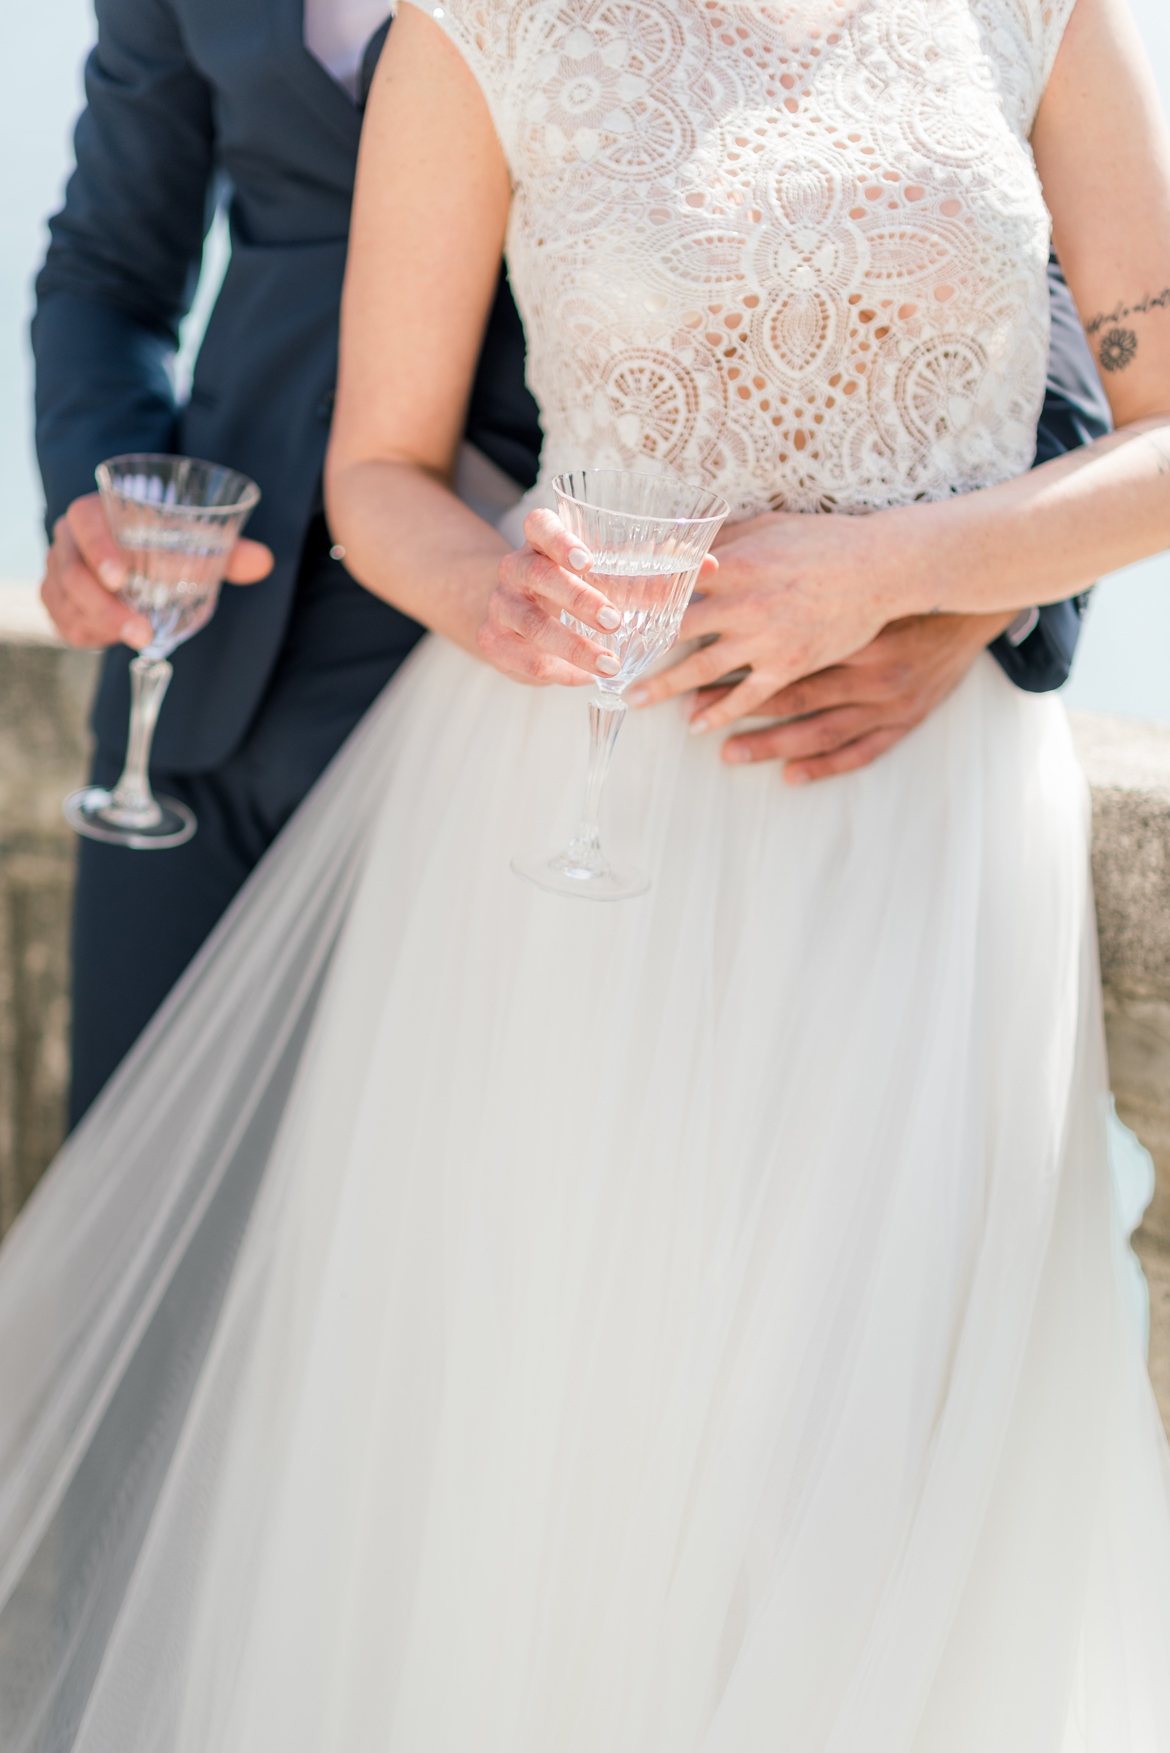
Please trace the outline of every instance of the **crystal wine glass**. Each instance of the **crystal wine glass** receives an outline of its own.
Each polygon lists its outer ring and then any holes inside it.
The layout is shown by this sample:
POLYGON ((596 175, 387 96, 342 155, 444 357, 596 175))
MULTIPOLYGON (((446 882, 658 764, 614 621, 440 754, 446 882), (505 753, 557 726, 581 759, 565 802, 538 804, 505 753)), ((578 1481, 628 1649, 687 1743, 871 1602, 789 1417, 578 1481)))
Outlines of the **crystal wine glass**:
POLYGON ((174 847, 191 838, 197 826, 193 811, 175 799, 153 796, 148 775, 150 751, 160 707, 173 673, 167 655, 206 624, 214 612, 228 559, 247 518, 260 496, 258 487, 244 475, 220 465, 179 456, 132 453, 107 460, 95 470, 103 506, 112 535, 127 558, 127 575, 118 599, 150 621, 153 639, 130 663, 132 701, 126 763, 113 792, 93 785, 71 794, 64 803, 64 815, 74 829, 85 836, 138 850, 174 847))
POLYGON ((702 562, 729 508, 719 496, 671 478, 614 470, 580 470, 553 478, 561 522, 593 553, 593 566, 586 576, 622 614, 618 629, 603 634, 563 613, 562 621, 613 652, 621 667, 613 677, 598 677, 595 692, 589 697, 590 747, 584 805, 578 829, 567 847, 550 857, 513 859, 513 871, 542 888, 565 896, 610 901, 641 895, 651 886, 649 876, 630 868, 614 868, 600 846, 599 803, 615 742, 627 710, 622 693, 674 644, 702 562))

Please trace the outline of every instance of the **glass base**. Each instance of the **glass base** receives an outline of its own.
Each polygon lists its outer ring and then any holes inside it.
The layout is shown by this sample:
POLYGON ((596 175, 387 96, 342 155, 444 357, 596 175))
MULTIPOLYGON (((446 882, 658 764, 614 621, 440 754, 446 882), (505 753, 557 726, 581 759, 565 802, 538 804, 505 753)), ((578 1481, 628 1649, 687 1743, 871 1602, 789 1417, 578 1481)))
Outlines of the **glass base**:
POLYGON ((523 858, 517 857, 511 861, 511 868, 516 875, 547 892, 571 898, 605 902, 634 898, 646 893, 651 886, 651 879, 644 873, 628 867, 613 868, 603 857, 574 858, 571 848, 551 856, 523 858))
POLYGON ((88 787, 68 795, 63 806, 64 817, 74 830, 85 837, 135 850, 165 849, 178 846, 191 839, 197 828, 196 818, 189 808, 176 800, 163 796, 155 798, 159 811, 158 822, 147 825, 116 819, 123 813, 113 808, 111 792, 99 787, 88 787))

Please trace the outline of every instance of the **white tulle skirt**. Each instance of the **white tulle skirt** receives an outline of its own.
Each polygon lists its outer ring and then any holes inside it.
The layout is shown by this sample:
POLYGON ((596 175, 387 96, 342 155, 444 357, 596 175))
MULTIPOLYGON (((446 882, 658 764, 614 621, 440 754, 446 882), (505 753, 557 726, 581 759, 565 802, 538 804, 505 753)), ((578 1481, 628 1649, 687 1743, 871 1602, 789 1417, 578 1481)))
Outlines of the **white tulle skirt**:
POLYGON ((596 907, 543 895, 510 874, 510 855, 557 842, 572 824, 587 742, 582 696, 520 690, 434 639, 411 660, 249 885, 181 988, 52 1171, 0 1256, 0 1739, 7 1753, 1040 1753, 1164 1753, 1170 1746, 1170 1465, 1144 1367, 1106 1159, 1106 1082, 1087 862, 1087 796, 1059 703, 1015 692, 986 658, 930 722, 866 772, 796 790, 770 766, 729 771, 672 707, 632 718, 619 743, 607 801, 609 840, 655 873, 644 900, 596 907))

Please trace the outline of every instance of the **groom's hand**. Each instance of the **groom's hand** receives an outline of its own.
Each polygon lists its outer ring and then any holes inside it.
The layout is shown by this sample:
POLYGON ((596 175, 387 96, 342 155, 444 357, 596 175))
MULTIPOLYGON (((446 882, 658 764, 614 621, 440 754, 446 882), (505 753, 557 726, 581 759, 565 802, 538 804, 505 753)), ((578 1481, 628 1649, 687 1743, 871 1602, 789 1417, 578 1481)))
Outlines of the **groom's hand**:
MULTIPOLYGON (((150 642, 151 630, 145 617, 128 611, 116 594, 125 580, 126 559, 111 535, 97 492, 73 501, 65 515, 57 520, 41 586, 41 598, 62 638, 71 646, 98 649, 121 643, 140 649, 150 642)), ((274 557, 265 545, 242 537, 234 547, 225 575, 228 583, 245 584, 259 581, 271 571, 274 557)))
MULTIPOLYGON (((869 645, 848 659, 787 686, 755 709, 757 715, 785 719, 783 724, 730 737, 723 747, 723 760, 732 764, 783 759, 785 781, 796 785, 865 767, 923 721, 960 682, 982 650, 1009 625, 1014 615, 946 615, 911 617, 889 623, 869 645)), ((692 718, 697 718, 729 690, 709 689, 696 695, 692 718)))

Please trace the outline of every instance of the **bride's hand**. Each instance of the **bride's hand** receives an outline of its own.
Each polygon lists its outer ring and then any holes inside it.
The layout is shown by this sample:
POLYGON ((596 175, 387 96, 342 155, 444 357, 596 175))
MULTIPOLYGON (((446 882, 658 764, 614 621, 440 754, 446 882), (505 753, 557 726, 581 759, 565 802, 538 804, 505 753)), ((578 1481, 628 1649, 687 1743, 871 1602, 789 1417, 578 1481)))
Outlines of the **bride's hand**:
POLYGON ((476 638, 480 651, 488 662, 512 679, 535 685, 584 686, 601 676, 613 676, 621 666, 611 653, 560 621, 562 611, 603 632, 613 632, 621 623, 621 615, 605 595, 581 576, 593 565, 593 557, 549 509, 532 510, 524 521, 525 547, 507 554, 499 564, 499 580, 476 638))
POLYGON ((877 532, 883 514, 860 517, 770 513, 724 531, 718 546, 719 571, 703 582, 704 597, 689 606, 681 629, 681 639, 718 635, 717 641, 630 691, 630 704, 647 705, 709 685, 731 672, 746 668, 752 672, 691 724, 694 731, 715 730, 752 713, 788 684, 848 657, 870 643, 883 626, 902 612, 884 579, 877 532))

